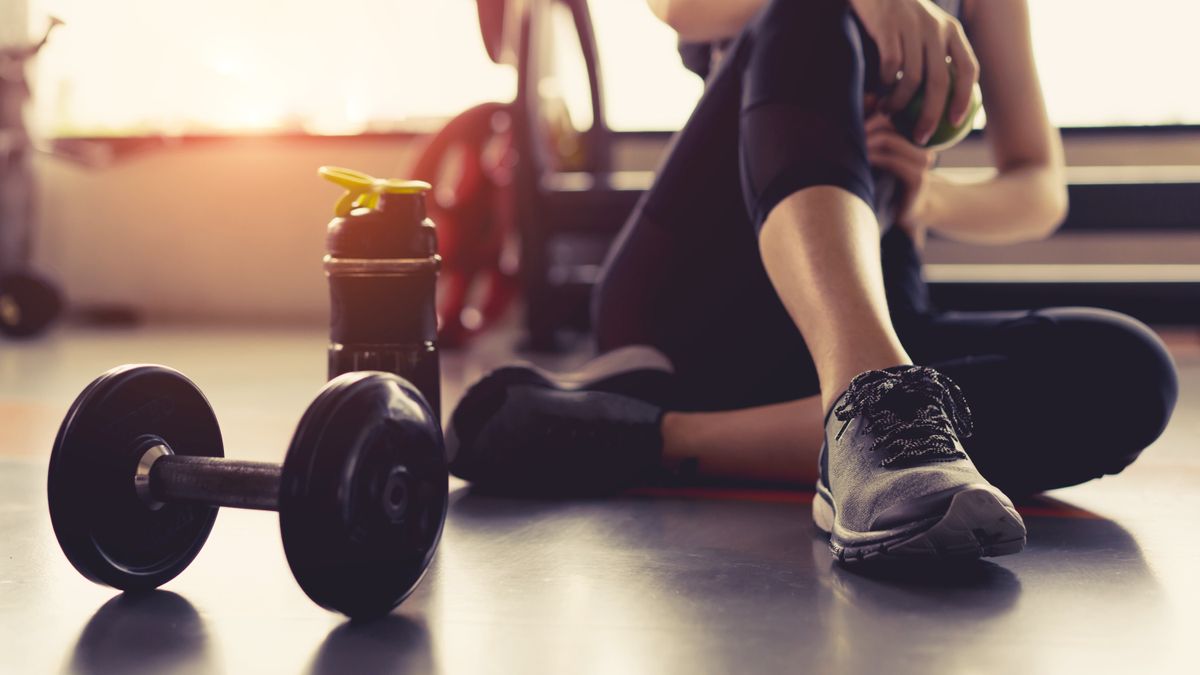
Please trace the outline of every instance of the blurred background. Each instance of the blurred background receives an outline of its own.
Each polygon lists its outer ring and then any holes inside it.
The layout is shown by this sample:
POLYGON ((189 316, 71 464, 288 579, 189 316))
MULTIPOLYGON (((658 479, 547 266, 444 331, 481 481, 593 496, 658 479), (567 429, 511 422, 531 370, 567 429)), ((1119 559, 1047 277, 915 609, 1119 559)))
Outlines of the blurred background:
MULTIPOLYGON (((455 284, 445 316, 460 343, 481 327, 517 312, 532 345, 552 349, 563 331, 586 329, 586 295, 609 243, 650 176, 673 131, 683 125, 704 84, 681 64, 673 33, 651 15, 644 0, 527 0, 500 18, 495 2, 468 0, 347 0, 343 2, 230 0, 185 4, 137 0, 0 0, 0 47, 36 43, 52 15, 67 21, 23 68, 32 96, 20 106, 32 144, 28 254, 15 263, 53 280, 67 300, 66 319, 168 322, 320 324, 327 318, 328 297, 321 269, 324 229, 338 191, 315 176, 320 164, 346 165, 379 176, 434 178, 448 266, 469 257, 472 267, 451 272, 455 284), (488 103, 465 130, 452 132, 434 158, 429 139, 463 110, 488 103), (470 179, 482 174, 486 191, 470 179)), ((1049 241, 1008 247, 974 247, 933 240, 926 255, 936 300, 946 307, 986 308, 1081 304, 1112 307, 1160 324, 1191 322, 1200 292, 1200 94, 1190 67, 1200 62, 1200 6, 1190 0, 1099 3, 1086 0, 1030 0, 1037 56, 1052 120, 1063 128, 1070 171, 1071 217, 1049 241)), ((942 157, 943 172, 975 172, 988 160, 978 133, 942 157)))

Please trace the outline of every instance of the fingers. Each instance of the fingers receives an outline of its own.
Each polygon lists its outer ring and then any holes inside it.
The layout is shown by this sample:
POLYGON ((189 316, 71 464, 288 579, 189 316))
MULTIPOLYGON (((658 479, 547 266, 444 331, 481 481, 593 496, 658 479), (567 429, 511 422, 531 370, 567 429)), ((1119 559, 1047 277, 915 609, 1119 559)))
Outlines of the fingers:
POLYGON ((979 66, 978 61, 960 23, 954 21, 947 46, 955 76, 955 86, 949 106, 950 119, 955 126, 961 125, 969 111, 972 92, 979 78, 979 66))
POLYGON ((895 133, 895 128, 894 124, 889 116, 883 113, 878 113, 867 117, 864 123, 864 129, 869 139, 874 134, 883 131, 890 131, 895 133))
POLYGON ((915 146, 897 132, 889 130, 878 130, 867 137, 867 158, 871 166, 888 172, 898 177, 909 190, 916 190, 924 179, 925 173, 934 165, 935 153, 915 146))
POLYGON ((885 40, 876 42, 880 55, 880 80, 886 86, 891 86, 899 81, 898 74, 902 72, 904 61, 904 55, 902 42, 898 33, 890 33, 885 40))
POLYGON ((914 138, 921 146, 927 143, 939 124, 946 107, 950 86, 950 72, 946 62, 946 48, 944 43, 934 37, 924 42, 924 58, 926 63, 923 106, 914 130, 914 138))
POLYGON ((913 184, 912 176, 910 175, 911 171, 906 163, 901 160, 888 156, 884 155, 873 159, 872 166, 900 178, 901 184, 905 190, 911 190, 907 187, 913 184))
POLYGON ((868 159, 877 158, 885 159, 892 163, 901 163, 904 167, 904 175, 923 172, 932 167, 937 154, 914 145, 897 132, 891 129, 878 128, 868 135, 867 142, 868 159))
POLYGON ((863 109, 864 119, 869 119, 877 113, 879 109, 880 96, 871 92, 864 92, 863 99, 863 109))
POLYGON ((914 185, 919 184, 924 171, 923 165, 915 162, 910 158, 894 153, 882 148, 876 148, 868 151, 868 159, 871 166, 877 169, 881 169, 898 177, 906 185, 914 185))
POLYGON ((900 33, 900 39, 903 53, 901 70, 902 76, 899 80, 895 82, 895 86, 888 98, 887 107, 889 111, 894 112, 901 110, 907 105, 921 85, 924 77, 924 70, 923 44, 920 38, 920 30, 907 30, 900 33))

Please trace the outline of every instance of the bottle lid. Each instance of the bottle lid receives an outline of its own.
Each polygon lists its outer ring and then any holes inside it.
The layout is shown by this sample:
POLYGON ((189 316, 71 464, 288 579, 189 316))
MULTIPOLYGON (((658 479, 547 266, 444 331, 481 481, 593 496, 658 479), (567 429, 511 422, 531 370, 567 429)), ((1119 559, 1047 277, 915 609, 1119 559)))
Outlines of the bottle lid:
POLYGON ((364 173, 346 168, 330 166, 321 166, 318 171, 319 175, 346 190, 336 203, 334 209, 335 215, 340 217, 348 215, 354 208, 364 207, 374 209, 379 206, 381 195, 390 194, 423 195, 431 190, 432 186, 428 182, 414 180, 378 179, 364 173))

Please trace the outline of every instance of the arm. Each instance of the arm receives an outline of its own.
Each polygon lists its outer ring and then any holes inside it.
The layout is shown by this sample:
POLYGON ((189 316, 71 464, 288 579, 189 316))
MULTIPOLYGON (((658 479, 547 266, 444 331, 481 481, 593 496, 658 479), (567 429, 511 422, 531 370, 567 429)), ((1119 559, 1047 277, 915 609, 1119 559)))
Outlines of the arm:
POLYGON ((689 42, 711 42, 735 36, 765 4, 767 0, 648 0, 651 9, 657 17, 676 31, 682 40, 689 42))
POLYGON ((997 171, 993 178, 973 183, 953 182, 934 173, 928 175, 923 203, 915 205, 911 220, 949 238, 965 242, 1005 244, 1049 237, 1065 217, 1067 208, 1063 151, 1059 134, 1048 119, 1032 53, 1028 12, 1025 0, 968 0, 966 22, 981 68, 981 81, 987 112, 986 135, 997 171))

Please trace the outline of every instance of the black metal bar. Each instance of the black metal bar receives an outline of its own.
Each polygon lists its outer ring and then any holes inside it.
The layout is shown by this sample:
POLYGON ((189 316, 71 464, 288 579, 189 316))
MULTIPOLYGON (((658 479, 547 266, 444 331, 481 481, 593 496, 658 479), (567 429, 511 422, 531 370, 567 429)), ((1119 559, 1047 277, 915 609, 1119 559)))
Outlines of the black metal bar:
POLYGON ((191 501, 218 506, 264 510, 277 510, 282 468, 279 464, 194 456, 168 455, 155 460, 149 471, 149 484, 151 495, 161 502, 191 501))

